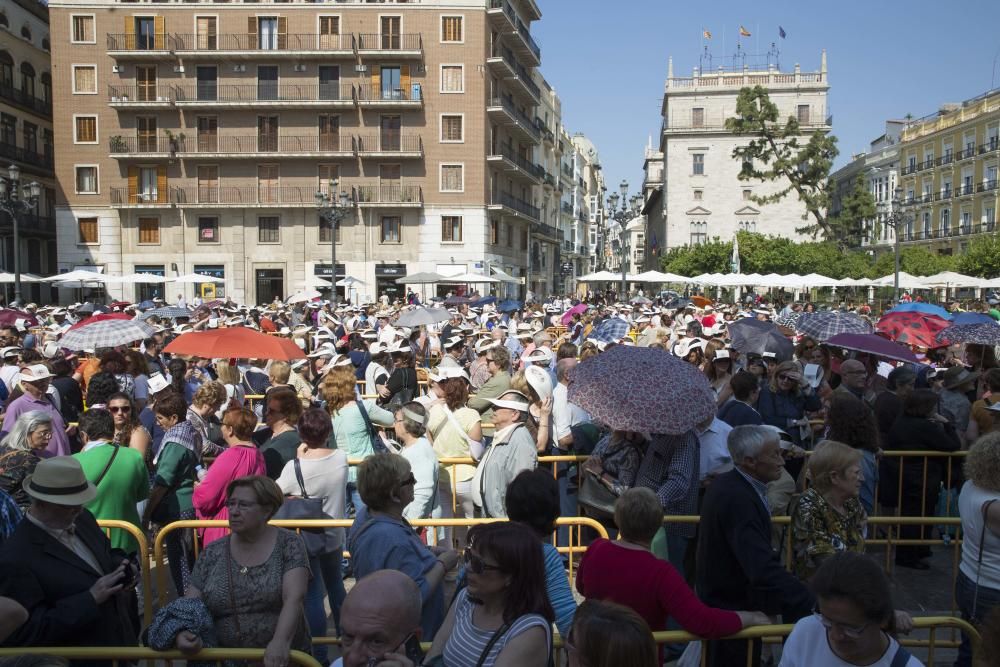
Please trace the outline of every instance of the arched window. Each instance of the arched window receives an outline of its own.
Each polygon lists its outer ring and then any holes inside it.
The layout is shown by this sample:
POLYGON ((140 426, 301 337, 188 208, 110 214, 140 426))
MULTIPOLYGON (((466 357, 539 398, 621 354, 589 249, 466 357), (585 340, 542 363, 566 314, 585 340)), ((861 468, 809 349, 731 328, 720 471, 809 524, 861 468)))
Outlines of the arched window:
POLYGON ((700 245, 707 242, 707 222, 699 221, 692 221, 690 224, 690 245, 700 245))
POLYGON ((50 40, 48 36, 44 36, 42 40, 42 49, 46 51, 50 51, 51 49, 50 44, 50 40))
POLYGON ((41 98, 46 101, 51 101, 52 97, 51 91, 52 81, 50 72, 43 72, 40 78, 40 82, 42 87, 41 98))
POLYGON ((22 26, 20 33, 22 37, 30 41, 32 39, 32 35, 30 27, 26 24, 22 26))
POLYGON ((20 69, 22 77, 22 83, 21 87, 24 94, 29 97, 35 97, 35 71, 32 65, 27 62, 22 62, 20 69))
POLYGON ((8 88, 13 88, 13 71, 14 61, 11 55, 6 51, 0 49, 0 86, 8 88))
POLYGON ((9 22, 7 18, 5 13, 1 12, 0 13, 0 27, 9 27, 9 22))

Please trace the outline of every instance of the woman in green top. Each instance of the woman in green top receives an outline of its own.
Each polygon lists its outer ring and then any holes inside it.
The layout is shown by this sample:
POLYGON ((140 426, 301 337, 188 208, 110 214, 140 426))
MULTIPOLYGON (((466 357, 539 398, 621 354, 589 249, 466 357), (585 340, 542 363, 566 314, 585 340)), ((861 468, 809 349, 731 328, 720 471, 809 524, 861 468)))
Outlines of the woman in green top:
MULTIPOLYGON (((152 521, 162 526, 177 520, 195 518, 192 500, 196 469, 201 464, 202 438, 190 422, 185 421, 187 406, 182 396, 171 392, 163 397, 158 397, 154 409, 158 425, 165 431, 161 445, 154 461, 155 469, 153 485, 143 519, 143 525, 148 526, 152 521)), ((183 596, 193 563, 193 542, 192 531, 179 530, 169 533, 165 541, 171 572, 178 595, 183 596)))
POLYGON ((295 427, 302 412, 302 406, 299 398, 294 390, 286 385, 272 389, 267 393, 265 408, 264 419, 271 432, 271 437, 259 448, 265 459, 267 476, 273 480, 277 479, 288 462, 295 459, 301 440, 295 427))

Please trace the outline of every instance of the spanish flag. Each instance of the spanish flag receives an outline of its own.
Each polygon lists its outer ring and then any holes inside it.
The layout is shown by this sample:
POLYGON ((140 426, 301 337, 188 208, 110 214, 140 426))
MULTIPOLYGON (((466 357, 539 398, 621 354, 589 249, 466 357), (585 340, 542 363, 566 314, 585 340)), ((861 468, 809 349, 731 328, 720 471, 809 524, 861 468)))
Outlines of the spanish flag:
POLYGON ((711 32, 707 30, 703 30, 703 37, 706 39, 712 39, 712 34, 711 32))
POLYGON ((744 26, 740 25, 739 30, 740 37, 741 36, 745 37, 749 37, 752 35, 751 34, 744 26))

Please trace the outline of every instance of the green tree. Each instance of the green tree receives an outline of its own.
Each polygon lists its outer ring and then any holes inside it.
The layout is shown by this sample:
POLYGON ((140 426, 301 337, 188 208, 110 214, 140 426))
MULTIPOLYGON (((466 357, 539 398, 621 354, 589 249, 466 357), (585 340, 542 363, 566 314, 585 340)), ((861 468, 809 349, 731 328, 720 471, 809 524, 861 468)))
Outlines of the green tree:
MULTIPOLYGON (((925 248, 919 247, 902 248, 900 254, 900 270, 912 275, 921 276, 932 275, 944 271, 955 270, 955 257, 936 254, 925 248)), ((879 254, 869 274, 869 277, 878 278, 894 273, 894 255, 892 251, 879 254)))
POLYGON ((723 242, 716 238, 709 242, 702 244, 672 248, 663 256, 661 263, 665 271, 687 276, 693 276, 705 273, 726 273, 730 271, 730 262, 732 251, 732 242, 723 242))
MULTIPOLYGON (((881 230, 876 218, 877 208, 874 196, 866 186, 863 177, 859 174, 853 180, 851 188, 841 200, 841 206, 838 212, 828 217, 828 223, 832 231, 833 237, 829 239, 849 245, 859 245, 864 238, 866 231, 870 232, 873 238, 880 236, 881 230), (865 221, 875 220, 874 226, 870 231, 865 229, 865 221)), ((828 183, 828 190, 833 191, 833 183, 828 183)))
POLYGON ((957 270, 963 274, 982 277, 992 278, 1000 275, 1000 235, 990 234, 975 238, 969 245, 965 253, 958 259, 957 270))
POLYGON ((752 137, 747 145, 734 148, 732 156, 743 164, 738 178, 743 181, 759 181, 778 182, 784 186, 772 194, 763 196, 751 195, 751 200, 760 205, 778 202, 794 191, 806 209, 803 220, 813 220, 797 232, 819 235, 844 245, 828 220, 827 211, 830 203, 829 176, 833 161, 838 154, 835 138, 818 129, 803 143, 802 129, 796 117, 780 118, 777 105, 770 101, 767 91, 760 86, 742 88, 737 99, 736 116, 726 120, 726 128, 737 135, 752 137))

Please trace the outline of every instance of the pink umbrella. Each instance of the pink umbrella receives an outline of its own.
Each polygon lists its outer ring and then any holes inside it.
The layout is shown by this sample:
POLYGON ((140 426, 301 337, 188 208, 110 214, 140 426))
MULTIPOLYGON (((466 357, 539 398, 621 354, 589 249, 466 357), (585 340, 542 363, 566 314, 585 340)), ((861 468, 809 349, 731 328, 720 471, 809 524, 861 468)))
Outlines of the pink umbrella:
POLYGON ((587 311, 588 305, 584 303, 580 303, 570 308, 566 313, 564 313, 561 318, 561 322, 564 326, 568 326, 572 321, 574 315, 578 314, 582 314, 587 311))

